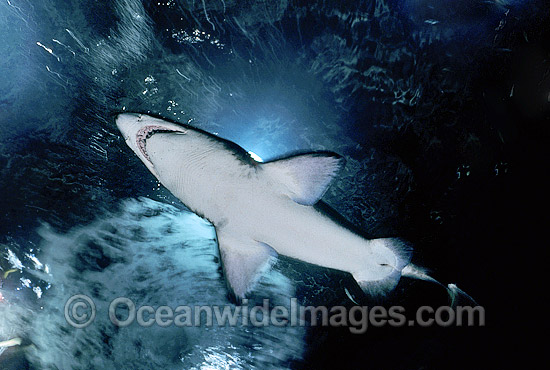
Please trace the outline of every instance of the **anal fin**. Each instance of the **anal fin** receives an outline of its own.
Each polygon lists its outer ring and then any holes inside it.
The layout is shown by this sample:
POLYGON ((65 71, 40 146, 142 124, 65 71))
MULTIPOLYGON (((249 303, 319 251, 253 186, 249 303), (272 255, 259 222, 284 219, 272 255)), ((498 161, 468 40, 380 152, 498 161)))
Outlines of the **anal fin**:
POLYGON ((250 239, 246 239, 235 237, 222 231, 217 233, 220 255, 224 273, 228 287, 237 299, 243 299, 247 293, 251 290, 260 278, 262 273, 269 269, 275 260, 277 254, 273 248, 266 244, 250 239))

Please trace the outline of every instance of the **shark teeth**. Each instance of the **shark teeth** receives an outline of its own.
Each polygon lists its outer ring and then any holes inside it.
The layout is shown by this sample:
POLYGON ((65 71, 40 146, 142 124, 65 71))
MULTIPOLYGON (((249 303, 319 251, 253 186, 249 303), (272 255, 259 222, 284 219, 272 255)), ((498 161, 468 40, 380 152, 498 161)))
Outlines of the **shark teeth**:
POLYGON ((157 125, 148 125, 139 129, 136 135, 136 144, 143 156, 150 162, 151 162, 150 158, 147 153, 146 148, 146 140, 152 136, 156 133, 162 133, 162 132, 166 133, 173 132, 184 133, 188 132, 182 128, 170 128, 165 126, 157 125))

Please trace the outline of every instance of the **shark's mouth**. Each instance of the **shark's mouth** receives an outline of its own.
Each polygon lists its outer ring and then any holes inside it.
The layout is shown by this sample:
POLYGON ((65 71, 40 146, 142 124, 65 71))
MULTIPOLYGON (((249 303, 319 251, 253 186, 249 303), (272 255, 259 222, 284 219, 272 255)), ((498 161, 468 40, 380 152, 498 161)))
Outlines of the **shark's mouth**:
POLYGON ((157 133, 181 133, 185 134, 187 132, 182 128, 170 128, 165 126, 157 125, 148 125, 139 129, 136 135, 136 144, 143 156, 150 162, 151 162, 150 158, 146 150, 146 143, 147 139, 157 133))

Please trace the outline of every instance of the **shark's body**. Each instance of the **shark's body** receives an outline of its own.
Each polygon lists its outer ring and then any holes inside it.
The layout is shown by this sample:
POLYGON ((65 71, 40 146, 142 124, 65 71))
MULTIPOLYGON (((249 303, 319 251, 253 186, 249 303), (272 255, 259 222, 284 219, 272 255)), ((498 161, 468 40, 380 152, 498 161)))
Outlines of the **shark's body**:
POLYGON ((230 289, 239 298, 243 298, 276 255, 280 254, 306 262, 351 273, 362 288, 370 293, 383 294, 393 289, 410 260, 410 252, 400 240, 392 238, 366 239, 312 207, 322 196, 343 164, 343 158, 329 152, 305 154, 265 163, 256 162, 241 147, 198 129, 145 115, 128 113, 119 115, 116 122, 127 143, 160 182, 193 211, 206 218, 215 226, 224 270, 230 289))

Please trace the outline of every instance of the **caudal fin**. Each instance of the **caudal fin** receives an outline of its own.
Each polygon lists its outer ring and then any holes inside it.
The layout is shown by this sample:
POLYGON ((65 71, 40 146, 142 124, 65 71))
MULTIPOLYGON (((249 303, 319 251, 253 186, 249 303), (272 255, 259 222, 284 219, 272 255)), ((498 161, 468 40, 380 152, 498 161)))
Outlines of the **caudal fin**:
POLYGON ((447 290, 449 294, 451 302, 450 304, 453 308, 459 305, 463 305, 466 301, 467 302, 476 306, 480 305, 472 298, 472 297, 462 290, 455 284, 447 284, 447 290))
POLYGON ((477 306, 478 304, 473 298, 462 290, 455 284, 449 284, 446 286, 435 279, 428 274, 427 270, 421 267, 412 264, 408 264, 402 271, 402 276, 417 279, 428 281, 432 282, 441 286, 447 290, 449 296, 450 304, 453 307, 466 302, 477 306))

